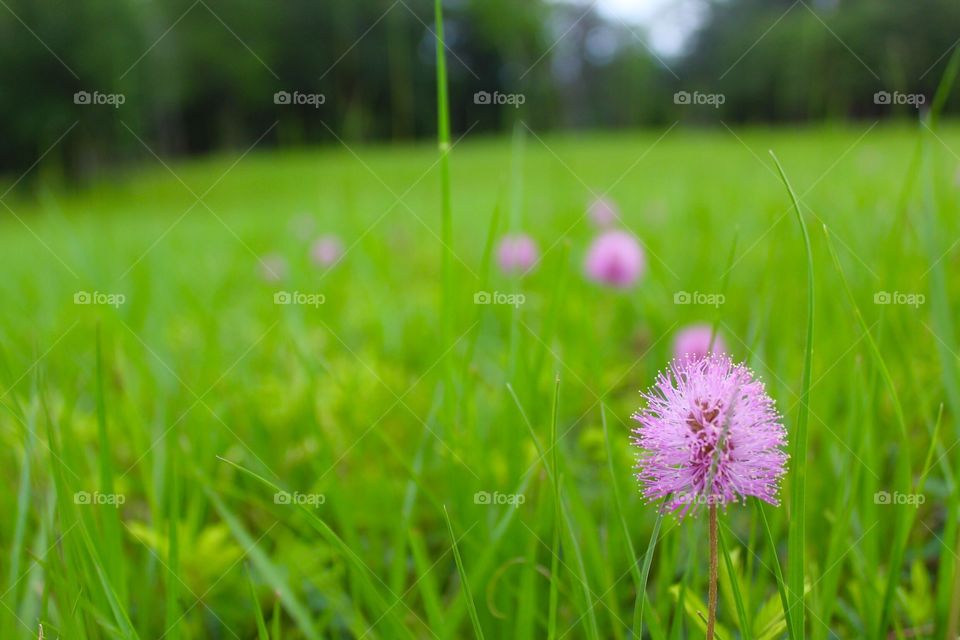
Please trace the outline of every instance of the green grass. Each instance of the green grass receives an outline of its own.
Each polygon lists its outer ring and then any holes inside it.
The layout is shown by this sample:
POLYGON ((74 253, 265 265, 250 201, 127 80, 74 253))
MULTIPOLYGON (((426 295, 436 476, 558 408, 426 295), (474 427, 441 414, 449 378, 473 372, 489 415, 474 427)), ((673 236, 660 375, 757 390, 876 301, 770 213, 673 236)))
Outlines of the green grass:
POLYGON ((780 507, 732 506, 721 516, 720 638, 881 638, 894 631, 943 638, 957 619, 958 415, 956 315, 960 290, 958 155, 960 128, 948 121, 934 128, 867 123, 793 130, 670 130, 611 134, 532 135, 521 125, 513 139, 470 136, 450 152, 450 219, 443 221, 437 146, 327 148, 236 154, 164 166, 145 164, 83 189, 17 188, 0 222, 4 275, 0 280, 0 429, 3 483, 0 493, 0 637, 74 638, 467 638, 631 638, 641 618, 645 638, 676 638, 701 635, 707 588, 706 519, 679 521, 642 502, 632 475, 631 415, 657 371, 670 359, 673 334, 687 322, 715 322, 719 336, 766 381, 792 438, 808 413, 802 493, 786 478, 780 507), (580 263, 595 230, 583 214, 592 192, 609 191, 648 250, 648 273, 635 291, 614 293, 585 282, 580 263), (497 270, 488 239, 518 227, 537 237, 544 259, 526 279, 507 278, 497 270), (803 236, 768 149, 782 162, 809 228, 816 283, 808 405, 802 405, 809 287, 803 236), (310 237, 337 232, 349 248, 343 261, 327 273, 307 260, 310 237), (286 256, 290 271, 280 284, 262 280, 258 259, 272 252, 286 256), (673 304, 677 291, 725 294, 721 308, 673 304), (322 293, 320 307, 273 304, 276 291, 322 293), (73 304, 77 291, 124 294, 120 307, 73 304), (521 306, 473 304, 478 290, 525 295, 521 306), (874 304, 882 291, 926 295, 920 306, 874 304), (920 506, 877 504, 877 492, 922 493, 920 506), (77 504, 76 493, 121 496, 122 504, 77 504), (483 504, 476 495, 507 496, 512 504, 483 504), (443 277, 444 236, 449 234, 449 277, 443 277), (799 494, 805 523, 793 518, 799 494))

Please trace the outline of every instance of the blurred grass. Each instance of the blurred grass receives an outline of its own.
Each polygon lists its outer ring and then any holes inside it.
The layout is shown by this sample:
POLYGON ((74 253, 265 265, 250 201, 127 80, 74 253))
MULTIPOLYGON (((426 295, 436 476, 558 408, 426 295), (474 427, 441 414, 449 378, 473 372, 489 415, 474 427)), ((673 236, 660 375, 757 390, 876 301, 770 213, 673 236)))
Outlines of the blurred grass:
MULTIPOLYGON (((782 159, 812 225, 826 224, 852 295, 848 300, 822 234, 812 234, 817 291, 805 498, 805 637, 877 637, 895 627, 926 635, 949 624, 956 541, 956 423, 943 366, 956 364, 956 336, 948 333, 960 293, 956 175, 960 128, 949 122, 928 133, 920 180, 908 180, 919 131, 905 125, 659 132, 538 136, 519 127, 520 140, 471 138, 455 144, 450 158, 453 229, 451 339, 440 339, 441 229, 437 155, 433 145, 250 153, 138 168, 75 192, 19 189, 5 200, 14 212, 0 220, 4 275, 0 280, 0 428, 3 474, 0 637, 36 637, 40 621, 48 638, 169 637, 253 637, 261 633, 243 565, 248 566, 264 624, 288 637, 463 637, 472 633, 468 592, 486 637, 543 637, 556 618, 556 637, 630 637, 641 559, 651 540, 659 509, 639 501, 627 436, 639 394, 671 356, 670 343, 679 326, 720 316, 718 334, 767 381, 792 436, 796 427, 807 310, 803 242, 767 149, 782 159), (648 250, 649 272, 635 292, 613 293, 584 282, 579 265, 594 230, 583 214, 592 194, 608 191, 648 250), (535 273, 519 281, 492 270, 484 285, 486 239, 496 207, 495 233, 518 226, 537 238, 544 256, 535 273), (902 468, 921 469, 932 449, 931 466, 912 528, 901 534, 907 507, 876 504, 875 492, 903 490, 902 468), (350 249, 329 272, 308 263, 309 239, 333 231, 350 249), (261 280, 258 260, 271 253, 285 256, 291 269, 280 284, 261 280), (477 290, 525 294, 521 307, 473 305, 477 290), (250 473, 291 493, 324 495, 317 507, 275 503, 273 490, 250 473), (721 308, 673 304, 678 291, 726 294, 721 308), (277 290, 324 294, 320 307, 273 304, 277 290), (75 504, 74 493, 112 490, 126 498, 121 506, 75 504), (77 291, 124 294, 120 307, 73 304, 77 291), (880 291, 926 294, 920 306, 873 304, 880 291), (523 494, 523 504, 476 504, 475 493, 523 494), (895 585, 887 629, 877 629, 888 581, 895 585), (893 385, 899 394, 910 459, 903 459, 893 385), (890 541, 906 534, 902 566, 890 567, 890 541), (937 314, 931 318, 931 276, 940 272, 937 314), (558 374, 556 448, 550 430, 558 374), (448 415, 437 406, 451 392, 457 410, 448 415), (932 441, 941 404, 947 404, 938 442, 932 441), (467 578, 461 589, 451 531, 467 578)), ((731 507, 722 518, 725 580, 718 619, 734 635, 747 619, 751 638, 783 637, 776 561, 787 567, 788 491, 783 508, 765 508, 770 538, 756 509, 731 507)), ((706 589, 705 522, 664 519, 651 566, 643 619, 652 638, 696 635, 706 589)))

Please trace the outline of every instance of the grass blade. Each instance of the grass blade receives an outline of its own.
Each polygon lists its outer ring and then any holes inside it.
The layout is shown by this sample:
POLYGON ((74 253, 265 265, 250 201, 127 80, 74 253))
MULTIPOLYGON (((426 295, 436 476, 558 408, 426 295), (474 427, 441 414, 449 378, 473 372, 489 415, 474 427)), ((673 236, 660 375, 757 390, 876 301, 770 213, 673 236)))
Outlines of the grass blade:
POLYGON ((171 640, 177 640, 180 636, 180 630, 179 626, 182 616, 178 602, 181 580, 177 574, 180 565, 179 556, 179 486, 180 482, 177 473, 175 448, 170 448, 169 476, 167 484, 168 488, 169 509, 167 515, 169 545, 168 549, 166 581, 165 586, 165 602, 166 620, 165 625, 167 636, 171 640))
POLYGON ((739 586, 739 580, 729 556, 722 530, 718 530, 718 535, 720 543, 721 552, 729 581, 731 583, 737 612, 741 635, 744 640, 751 640, 752 636, 751 631, 751 625, 747 616, 739 586))
POLYGON ((204 487, 208 497, 216 510, 227 524, 259 572, 275 591, 291 616, 305 636, 312 639, 321 637, 318 632, 305 605, 298 599, 278 568, 270 561, 267 555, 257 546, 257 542, 246 529, 239 520, 212 489, 204 487))
POLYGON ((558 445, 557 414, 560 378, 557 374, 555 381, 555 389, 550 431, 551 475, 554 503, 554 512, 551 554, 551 565, 548 618, 548 640, 556 639, 559 595, 559 559, 561 540, 561 533, 563 526, 559 463, 558 445))
POLYGON ((659 533, 664 515, 662 507, 658 512, 647 548, 643 560, 642 569, 637 567, 637 555, 630 536, 630 532, 623 511, 618 485, 618 481, 613 464, 613 452, 609 436, 606 415, 606 405, 601 402, 601 419, 607 451, 608 466, 611 476, 611 484, 618 516, 622 526, 631 561, 631 570, 634 576, 637 596, 634 607, 633 628, 634 637, 641 638, 643 629, 643 619, 645 604, 648 599, 646 593, 646 585, 648 580, 655 548, 659 538, 659 533))
MULTIPOLYGON (((894 380, 857 304, 843 270, 826 225, 823 226, 829 252, 839 274, 844 289, 867 341, 876 366, 889 391, 899 428, 900 439, 895 471, 896 481, 902 491, 909 494, 912 490, 911 483, 912 474, 911 469, 910 446, 905 417, 894 380)), ((909 533, 915 520, 917 510, 907 505, 895 505, 900 515, 894 520, 895 526, 890 555, 887 580, 881 607, 881 612, 877 619, 873 636, 880 639, 884 636, 891 610, 909 533)))
MULTIPOLYGON (((297 503, 297 507, 300 512, 305 515, 312 528, 322 535, 326 541, 339 551, 354 570, 363 585, 366 594, 376 607, 378 612, 383 613, 383 617, 390 622, 397 637, 412 637, 411 631, 403 626, 396 618, 392 606, 388 604, 370 580, 369 575, 373 573, 333 529, 307 506, 297 503)), ((279 486, 255 472, 224 458, 218 456, 219 460, 252 477, 276 492, 284 491, 279 486)), ((223 503, 210 489, 206 488, 213 501, 223 503)), ((294 602, 289 597, 283 603, 294 602)))
POLYGON ((755 505, 760 514, 768 545, 771 551, 774 572, 787 626, 788 635, 791 640, 798 640, 802 637, 795 632, 794 620, 788 595, 786 583, 783 576, 777 552, 776 544, 765 512, 763 503, 759 500, 755 500, 755 505))
POLYGON ((459 575, 464 597, 466 601, 471 621, 475 635, 478 640, 483 640, 484 636, 482 631, 476 606, 469 585, 469 581, 462 560, 453 527, 446 507, 444 506, 444 515, 446 520, 452 543, 452 548, 459 575))
MULTIPOLYGON (((447 73, 446 67, 444 30, 441 0, 435 0, 436 70, 439 161, 441 188, 441 210, 442 274, 441 335, 444 348, 452 343, 454 335, 454 306, 453 302, 454 288, 452 265, 452 245, 453 241, 451 191, 449 158, 450 148, 450 128, 447 73)), ((444 361, 446 410, 447 424, 452 426, 456 409, 454 399, 454 382, 455 372, 452 358, 445 356, 444 361)))
POLYGON ((254 611, 258 634, 258 640, 269 640, 269 635, 267 631, 265 620, 257 597, 256 588, 249 570, 249 567, 245 567, 245 571, 247 578, 248 585, 250 590, 251 600, 254 611))
MULTIPOLYGON (((101 333, 98 326, 96 334, 96 406, 99 446, 99 469, 101 492, 112 496, 115 492, 114 485, 114 473, 112 463, 112 449, 107 428, 104 376, 101 333)), ((106 509, 101 510, 103 543, 100 547, 106 574, 122 602, 126 600, 121 538, 120 509, 106 509)))
POLYGON ((791 513, 788 537, 788 592, 790 600, 790 608, 799 603, 794 624, 794 632, 803 635, 805 612, 803 603, 805 575, 804 548, 805 542, 805 503, 807 436, 809 413, 809 399, 812 371, 812 356, 814 332, 815 290, 813 259, 810 238, 798 199, 776 155, 771 150, 771 154, 792 202, 802 232, 807 261, 807 301, 808 305, 806 339, 799 410, 791 455, 792 460, 791 487, 791 513))

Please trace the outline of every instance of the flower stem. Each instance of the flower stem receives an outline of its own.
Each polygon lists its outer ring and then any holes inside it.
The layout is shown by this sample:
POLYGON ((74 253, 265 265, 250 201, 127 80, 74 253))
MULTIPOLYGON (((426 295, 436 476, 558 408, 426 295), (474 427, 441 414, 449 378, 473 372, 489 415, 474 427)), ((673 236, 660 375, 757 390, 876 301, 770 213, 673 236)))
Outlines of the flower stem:
POLYGON ((717 515, 717 508, 715 504, 709 505, 709 542, 710 550, 708 600, 708 617, 706 635, 706 640, 713 640, 716 620, 718 568, 717 515))

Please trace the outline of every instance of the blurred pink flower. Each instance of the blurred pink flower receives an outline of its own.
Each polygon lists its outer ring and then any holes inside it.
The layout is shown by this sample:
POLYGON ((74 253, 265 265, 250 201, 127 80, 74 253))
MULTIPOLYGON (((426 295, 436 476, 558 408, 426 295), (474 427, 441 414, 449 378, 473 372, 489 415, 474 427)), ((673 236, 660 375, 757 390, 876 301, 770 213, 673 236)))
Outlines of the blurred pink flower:
POLYGON ((706 357, 709 353, 724 354, 728 352, 724 340, 718 335, 713 338, 712 350, 710 346, 712 333, 712 327, 707 324, 692 324, 678 332, 673 342, 674 358, 679 359, 700 359, 706 357))
POLYGON ((310 249, 310 257, 313 263, 318 266, 325 267, 331 266, 335 263, 343 256, 344 252, 343 245, 339 238, 333 235, 324 235, 315 240, 310 249))
POLYGON ((602 233, 593 241, 586 256, 585 269, 589 278, 600 283, 620 288, 626 288, 634 284, 645 272, 645 256, 642 248, 636 238, 628 232, 620 230, 610 230, 602 233))
POLYGON ((589 215, 595 224, 601 227, 608 227, 614 224, 619 218, 619 210, 617 206, 611 199, 604 197, 599 197, 592 202, 588 209, 589 215))
POLYGON ((539 257, 539 253, 536 243, 533 238, 525 234, 511 234, 503 237, 500 241, 497 248, 497 258, 500 269, 507 273, 524 273, 535 265, 539 257))
POLYGON ((282 281, 286 276, 288 268, 286 259, 282 256, 276 253, 272 253, 266 255, 259 259, 259 269, 261 277, 267 282, 273 283, 282 281))

